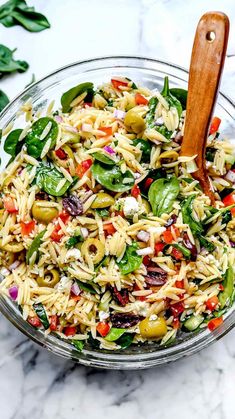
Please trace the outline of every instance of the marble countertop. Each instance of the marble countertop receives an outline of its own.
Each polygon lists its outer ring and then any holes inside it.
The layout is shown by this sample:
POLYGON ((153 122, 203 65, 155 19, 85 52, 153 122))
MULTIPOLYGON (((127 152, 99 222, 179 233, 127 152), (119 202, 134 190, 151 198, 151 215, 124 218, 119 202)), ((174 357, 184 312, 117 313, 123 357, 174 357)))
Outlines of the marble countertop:
MULTIPOLYGON (((234 419, 235 335, 234 330, 213 346, 193 356, 163 367, 144 371, 107 371, 81 367, 52 355, 27 339, 0 315, 0 419, 84 419, 110 417, 117 419, 124 416, 129 419, 154 418, 168 419, 173 416, 177 419, 234 419)), ((16 58, 30 62, 30 68, 25 74, 17 74, 1 80, 1 88, 12 98, 21 91, 30 80, 33 72, 37 79, 63 65, 89 57, 117 54, 144 55, 170 61, 185 67, 189 65, 190 53, 195 27, 200 15, 211 9, 223 9, 231 18, 231 34, 235 32, 235 15, 234 0, 215 1, 203 0, 104 0, 43 0, 30 2, 48 17, 51 23, 51 29, 33 35, 19 27, 7 29, 0 25, 0 41, 12 49, 17 47, 16 58)), ((235 37, 231 35, 229 45, 222 86, 222 90, 235 100, 235 37)), ((0 5, 5 2, 0 0, 0 5)))

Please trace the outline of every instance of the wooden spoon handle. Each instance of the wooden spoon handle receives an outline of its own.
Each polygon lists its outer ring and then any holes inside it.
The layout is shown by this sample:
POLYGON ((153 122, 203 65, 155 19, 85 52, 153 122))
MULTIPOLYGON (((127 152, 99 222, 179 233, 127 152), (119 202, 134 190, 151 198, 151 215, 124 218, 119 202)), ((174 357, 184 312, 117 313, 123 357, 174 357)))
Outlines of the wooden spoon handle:
POLYGON ((194 40, 191 58, 189 80, 186 117, 184 135, 181 151, 181 155, 186 156, 190 156, 197 155, 196 162, 199 170, 192 175, 200 181, 205 193, 212 197, 212 193, 205 167, 205 150, 210 122, 218 90, 226 53, 229 30, 229 20, 227 16, 220 12, 208 12, 202 16, 198 24, 194 40))

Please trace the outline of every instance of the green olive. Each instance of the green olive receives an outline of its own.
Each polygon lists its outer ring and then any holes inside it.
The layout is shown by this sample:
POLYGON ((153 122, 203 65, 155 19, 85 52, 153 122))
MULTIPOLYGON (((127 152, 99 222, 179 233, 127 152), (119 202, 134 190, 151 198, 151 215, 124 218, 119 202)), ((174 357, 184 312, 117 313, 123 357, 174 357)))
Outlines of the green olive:
POLYGON ((114 204, 115 202, 115 201, 112 196, 111 196, 108 194, 103 192, 99 192, 96 196, 96 197, 91 206, 91 208, 97 209, 104 208, 108 207, 114 204))
POLYGON ((141 132, 144 131, 145 127, 145 122, 144 120, 135 110, 131 109, 126 114, 124 121, 124 123, 128 131, 130 131, 136 133, 136 134, 141 132))
POLYGON ((58 216, 58 209, 54 207, 50 207, 48 206, 48 202, 43 200, 39 200, 35 201, 32 207, 32 215, 37 221, 42 223, 45 224, 49 224, 54 218, 58 216))
POLYGON ((0 249, 4 250, 8 252, 17 253, 23 250, 24 248, 23 244, 18 242, 14 241, 10 243, 8 243, 4 245, 2 243, 2 239, 0 239, 0 249))
POLYGON ((147 214, 151 212, 151 208, 149 203, 146 199, 142 198, 142 206, 144 210, 145 213, 147 214))
POLYGON ((88 261, 90 255, 94 264, 96 264, 100 262, 103 258, 105 253, 105 249, 104 245, 100 240, 93 238, 88 238, 88 239, 84 241, 81 247, 81 253, 85 260, 88 261))
POLYGON ((141 336, 144 338, 149 339, 155 339, 163 337, 167 332, 167 327, 165 319, 163 317, 159 317, 154 320, 150 320, 150 318, 146 318, 140 322, 139 327, 141 336))
POLYGON ((48 287, 52 288, 59 282, 60 278, 59 272, 55 269, 51 269, 53 270, 46 270, 44 274, 44 277, 38 277, 37 280, 38 285, 42 287, 48 287))

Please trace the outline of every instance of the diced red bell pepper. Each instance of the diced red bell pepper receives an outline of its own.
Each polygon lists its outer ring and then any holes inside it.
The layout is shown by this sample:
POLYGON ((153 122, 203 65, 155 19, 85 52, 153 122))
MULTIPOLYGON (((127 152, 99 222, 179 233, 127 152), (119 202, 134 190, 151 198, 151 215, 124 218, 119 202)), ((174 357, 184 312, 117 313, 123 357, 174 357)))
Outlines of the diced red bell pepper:
POLYGON ((224 287, 222 283, 219 284, 219 289, 220 291, 224 291, 224 287))
POLYGON ((27 236, 34 230, 35 226, 35 224, 36 224, 34 220, 31 221, 26 223, 24 222, 20 222, 21 229, 21 233, 23 236, 27 236))
POLYGON ((28 317, 27 321, 33 326, 38 328, 39 327, 41 326, 41 322, 38 316, 34 316, 32 317, 28 317))
POLYGON ((177 317, 173 319, 173 328, 175 329, 179 329, 180 325, 180 322, 178 318, 177 317))
POLYGON ((51 331, 55 331, 57 329, 58 319, 57 315, 52 315, 50 318, 50 329, 51 331))
POLYGON ((155 243, 155 255, 157 256, 159 252, 162 252, 165 246, 165 244, 163 243, 155 243))
POLYGON ((171 227, 174 231, 176 237, 179 238, 180 236, 180 232, 178 228, 176 226, 172 225, 171 227))
POLYGON ((93 106, 91 102, 85 102, 83 106, 84 108, 88 107, 92 107, 93 106))
POLYGON ((82 297, 79 295, 75 296, 77 295, 74 295, 70 297, 76 302, 80 300, 81 300, 82 297))
POLYGON ((122 210, 119 211, 115 210, 115 216, 119 216, 120 215, 122 217, 124 217, 124 211, 122 210))
POLYGON ((55 151, 56 156, 60 159, 63 160, 67 159, 67 155, 65 151, 61 148, 59 148, 59 149, 55 151))
POLYGON ((108 323, 104 322, 99 322, 96 328, 96 329, 101 336, 104 337, 109 333, 110 329, 110 327, 108 323))
POLYGON ((179 280, 175 281, 175 287, 182 289, 184 289, 184 280, 179 280))
POLYGON ((65 326, 64 333, 68 338, 68 336, 72 336, 75 335, 77 330, 76 331, 76 327, 71 326, 67 326, 66 328, 65 326))
POLYGON ((176 260, 181 260, 183 257, 183 253, 179 250, 173 247, 171 254, 176 260))
POLYGON ((83 177, 83 176, 91 166, 92 164, 92 160, 90 159, 88 159, 84 161, 79 164, 76 169, 76 173, 80 179, 81 178, 83 177))
POLYGON ((128 81, 124 82, 126 81, 117 80, 115 79, 111 79, 111 82, 114 88, 118 90, 119 90, 120 86, 126 86, 124 87, 128 86, 128 81))
POLYGON ((209 135, 213 134, 218 131, 219 127, 221 123, 221 119, 215 116, 216 117, 213 117, 212 121, 210 126, 209 135))
POLYGON ((5 196, 3 199, 4 208, 6 209, 8 213, 18 213, 18 209, 16 208, 14 200, 9 196, 5 196))
POLYGON ((143 258, 143 263, 145 266, 149 266, 151 262, 151 260, 149 256, 147 255, 146 254, 143 258))
POLYGON ((150 185, 153 183, 154 179, 150 178, 147 178, 145 182, 144 187, 146 190, 149 189, 150 185))
POLYGON ((174 318, 177 318, 184 310, 185 309, 184 304, 183 302, 178 302, 170 306, 170 309, 174 318))
POLYGON ((143 96, 139 93, 136 93, 135 98, 136 105, 146 105, 148 104, 148 100, 143 96))
POLYGON ((137 198, 140 194, 140 189, 138 185, 134 185, 132 189, 131 190, 131 195, 135 198, 137 198))
MULTIPOLYGON (((64 234, 61 230, 61 227, 58 221, 57 222, 52 233, 50 237, 53 241, 57 242, 61 242, 60 241, 64 234)), ((58 218, 60 218, 63 223, 66 224, 68 221, 70 217, 70 215, 65 211, 64 211, 59 214, 58 218)))
POLYGON ((63 223, 66 224, 68 221, 70 217, 70 216, 66 211, 62 211, 58 216, 58 218, 60 218, 63 223))
POLYGON ((165 230, 163 233, 163 239, 165 243, 170 244, 172 243, 174 239, 173 240, 173 236, 170 230, 165 230))
POLYGON ((112 128, 111 126, 109 127, 99 127, 99 130, 105 133, 106 134, 105 137, 107 136, 111 136, 112 134, 112 128))
POLYGON ((108 223, 108 224, 103 225, 103 228, 105 232, 107 235, 111 235, 115 233, 116 231, 116 230, 112 223, 108 223))
POLYGON ((217 317, 219 318, 215 318, 209 321, 207 326, 211 332, 212 331, 213 331, 223 323, 223 318, 221 317, 217 317))
MULTIPOLYGON (((135 296, 136 299, 140 301, 146 301, 146 296, 135 296)), ((137 284, 135 284, 133 290, 135 291, 139 291, 140 289, 137 284)))
MULTIPOLYGON (((225 207, 235 204, 235 195, 234 193, 230 193, 230 194, 223 198, 222 201, 224 203, 225 207)), ((235 216, 235 207, 230 210, 232 215, 235 216)))
POLYGON ((219 300, 217 296, 214 296, 210 298, 206 301, 206 308, 211 311, 215 310, 215 309, 219 302, 219 300))

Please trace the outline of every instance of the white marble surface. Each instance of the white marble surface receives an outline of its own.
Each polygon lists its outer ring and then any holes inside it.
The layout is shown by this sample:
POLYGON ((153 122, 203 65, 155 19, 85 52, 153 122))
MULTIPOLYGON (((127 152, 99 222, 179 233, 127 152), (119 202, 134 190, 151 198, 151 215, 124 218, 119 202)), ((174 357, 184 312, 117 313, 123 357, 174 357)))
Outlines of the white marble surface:
MULTIPOLYGON (((235 331, 231 332, 223 339, 211 347, 192 357, 183 359, 174 364, 151 370, 132 372, 116 372, 96 370, 77 366, 54 356, 29 341, 0 315, 0 419, 7 419, 89 419, 106 417, 114 419, 122 417, 129 419, 156 418, 167 419, 173 416, 177 419, 233 419, 235 415, 234 411, 235 365, 235 331)), ((235 9, 234 0, 196 0, 40 0, 33 3, 37 5, 37 9, 46 14, 52 25, 51 29, 37 34, 31 34, 18 27, 7 29, 0 26, 0 42, 12 48, 18 47, 16 57, 29 61, 30 69, 24 74, 18 74, 1 80, 1 87, 12 99, 30 80, 33 72, 37 79, 57 68, 71 62, 89 57, 116 54, 135 54, 146 55, 166 60, 188 67, 195 26, 201 14, 210 9, 222 9, 229 14, 231 21, 231 33, 222 89, 235 100, 235 9)))

